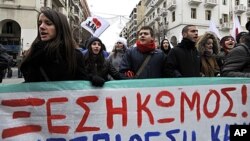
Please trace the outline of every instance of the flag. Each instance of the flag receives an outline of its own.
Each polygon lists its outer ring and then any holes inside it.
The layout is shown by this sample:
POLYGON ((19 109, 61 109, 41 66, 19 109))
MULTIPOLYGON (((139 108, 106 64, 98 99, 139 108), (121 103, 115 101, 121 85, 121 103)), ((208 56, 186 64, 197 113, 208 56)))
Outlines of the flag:
POLYGON ((98 37, 107 29, 110 25, 106 20, 98 16, 93 16, 89 17, 84 21, 81 24, 81 26, 93 35, 93 36, 98 37))
POLYGON ((210 31, 214 33, 220 40, 221 38, 221 37, 218 29, 213 21, 211 20, 210 22, 208 31, 210 31))
POLYGON ((242 32, 242 28, 240 24, 239 20, 237 16, 234 16, 233 25, 232 31, 231 32, 231 36, 233 36, 236 40, 236 36, 241 32, 242 32))

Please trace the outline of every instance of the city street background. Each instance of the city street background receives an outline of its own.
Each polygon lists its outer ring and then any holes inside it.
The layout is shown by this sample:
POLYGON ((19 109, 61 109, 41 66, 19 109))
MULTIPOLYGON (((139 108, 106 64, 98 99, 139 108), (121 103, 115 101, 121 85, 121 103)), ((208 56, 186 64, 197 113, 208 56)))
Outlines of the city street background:
POLYGON ((7 78, 7 76, 3 79, 2 83, 0 83, 1 84, 15 84, 24 82, 24 79, 22 78, 18 78, 18 71, 17 67, 13 67, 12 69, 13 73, 12 71, 12 77, 11 78, 7 78))

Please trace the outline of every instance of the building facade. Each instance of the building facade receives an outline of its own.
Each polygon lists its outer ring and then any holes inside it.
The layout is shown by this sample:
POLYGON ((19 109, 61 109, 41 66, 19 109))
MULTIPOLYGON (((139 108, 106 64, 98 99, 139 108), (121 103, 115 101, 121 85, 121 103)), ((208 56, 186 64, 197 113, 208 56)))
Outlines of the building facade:
POLYGON ((89 15, 90 17, 90 12, 86 2, 86 0, 0 0, 0 45, 2 43, 7 50, 9 54, 13 55, 14 58, 18 56, 20 52, 28 49, 33 41, 37 35, 37 18, 40 8, 46 6, 56 10, 66 15, 67 16, 75 38, 77 42, 80 42, 80 39, 85 38, 82 36, 88 36, 89 33, 80 28, 80 23, 85 20, 89 15))
POLYGON ((132 11, 130 15, 129 16, 130 19, 126 25, 122 30, 120 36, 125 37, 127 39, 129 47, 134 45, 136 41, 137 37, 137 33, 138 29, 140 29, 141 26, 145 25, 145 7, 145 0, 141 0, 132 11))
MULTIPOLYGON (((233 27, 233 22, 234 16, 237 16, 239 20, 243 30, 245 30, 245 23, 250 20, 250 0, 141 0, 140 2, 144 3, 145 10, 144 13, 144 18, 139 26, 138 23, 136 30, 138 30, 141 25, 148 25, 152 27, 156 34, 156 39, 159 43, 164 38, 168 38, 174 46, 179 42, 182 38, 181 32, 183 27, 190 24, 196 25, 199 31, 199 35, 201 35, 207 31, 211 22, 213 22, 219 31, 220 36, 230 35, 230 33, 233 27)), ((134 20, 130 20, 131 24, 134 20)), ((128 31, 130 27, 126 27, 128 31)))

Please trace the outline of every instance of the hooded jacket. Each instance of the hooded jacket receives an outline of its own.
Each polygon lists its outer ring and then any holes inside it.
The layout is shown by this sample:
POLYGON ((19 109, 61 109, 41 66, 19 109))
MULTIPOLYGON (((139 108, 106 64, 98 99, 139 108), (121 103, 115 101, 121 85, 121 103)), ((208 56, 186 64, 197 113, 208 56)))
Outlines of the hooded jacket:
POLYGON ((102 78, 106 81, 108 81, 108 75, 111 75, 114 79, 118 80, 122 79, 122 78, 119 73, 114 67, 111 63, 106 60, 103 53, 102 53, 104 49, 104 46, 102 42, 99 38, 95 37, 91 37, 93 38, 90 38, 87 44, 87 47, 88 51, 84 54, 84 58, 85 70, 87 73, 90 80, 94 77, 92 76, 96 76, 96 75, 102 78), (94 41, 97 41, 101 43, 101 49, 99 53, 100 54, 95 54, 92 52, 91 45, 94 41))
POLYGON ((198 40, 196 44, 196 48, 197 48, 201 56, 201 72, 203 76, 209 77, 213 77, 218 75, 220 71, 220 69, 218 65, 216 60, 215 55, 217 55, 219 51, 219 44, 217 39, 215 35, 211 33, 207 32, 202 36, 201 36, 199 40, 198 40), (209 39, 212 39, 213 41, 213 46, 212 50, 213 52, 206 51, 205 45, 209 39))

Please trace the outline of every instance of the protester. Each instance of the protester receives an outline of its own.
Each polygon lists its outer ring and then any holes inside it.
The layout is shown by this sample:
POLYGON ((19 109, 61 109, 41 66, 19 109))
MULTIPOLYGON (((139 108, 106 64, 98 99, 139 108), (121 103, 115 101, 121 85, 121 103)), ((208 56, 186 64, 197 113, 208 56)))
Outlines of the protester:
POLYGON ((11 68, 14 64, 15 66, 15 63, 12 56, 7 53, 7 51, 1 43, 0 46, 0 82, 1 84, 2 80, 5 76, 5 75, 7 71, 7 77, 10 78, 12 77, 12 70, 11 68))
POLYGON ((128 78, 137 78, 141 79, 146 78, 161 78, 163 75, 163 65, 166 57, 164 53, 159 49, 156 48, 154 40, 155 37, 154 32, 152 28, 148 26, 142 26, 138 32, 138 39, 136 42, 136 46, 127 50, 121 62, 120 67, 120 73, 124 75, 128 78), (141 67, 143 63, 145 60, 149 60, 145 63, 144 67, 141 67))
POLYGON ((221 48, 219 53, 216 57, 218 65, 219 65, 220 69, 223 67, 225 58, 230 51, 234 48, 236 44, 235 39, 231 36, 225 36, 220 40, 220 44, 221 48))
POLYGON ((115 43, 113 51, 111 52, 108 58, 108 61, 112 62, 111 63, 116 69, 117 70, 119 71, 119 67, 122 59, 127 49, 127 40, 125 38, 121 37, 119 37, 115 43))
POLYGON ((71 30, 65 15, 49 8, 43 7, 39 13, 37 21, 38 33, 36 37, 26 55, 21 64, 20 69, 23 75, 26 83, 27 82, 55 81, 74 80, 86 80, 87 76, 84 71, 83 56, 80 51, 76 49, 76 45, 73 38, 71 30))
MULTIPOLYGON (((108 58, 109 54, 106 50, 106 47, 103 43, 103 46, 102 53, 106 60, 108 58)), ((80 48, 79 49, 82 53, 84 55, 88 52, 88 48, 86 47, 84 48, 86 49, 80 48)), ((87 46, 87 44, 90 42, 88 41, 92 38, 91 36, 88 40, 87 38, 86 45, 87 46)))
MULTIPOLYGON (((229 52, 225 59, 224 65, 222 69, 222 74, 223 76, 234 77, 250 77, 250 35, 248 31, 248 34, 244 35, 244 40, 229 52)), ((248 21, 246 25, 246 28, 249 32, 250 30, 250 21, 248 21)))
POLYGON ((105 82, 109 80, 107 75, 111 75, 113 79, 118 80, 122 79, 122 78, 119 73, 110 62, 106 60, 103 53, 104 47, 103 43, 102 42, 99 38, 95 37, 93 37, 89 39, 88 44, 87 46, 88 50, 84 56, 84 62, 86 71, 88 74, 89 79, 95 84, 92 85, 99 86, 103 86, 105 82))
POLYGON ((219 44, 217 38, 217 36, 210 32, 206 32, 203 36, 200 37, 196 44, 196 48, 197 48, 201 56, 201 70, 202 76, 209 77, 219 76, 219 72, 220 70, 216 60, 215 55, 217 55, 219 50, 219 44))
POLYGON ((241 33, 237 34, 236 39, 237 44, 238 44, 242 43, 244 39, 243 39, 245 34, 246 36, 247 34, 247 32, 239 32, 241 33))
POLYGON ((160 48, 167 56, 168 54, 171 49, 171 45, 168 39, 166 39, 166 38, 162 40, 160 46, 160 48))
POLYGON ((198 31, 196 26, 194 25, 186 25, 182 30, 182 34, 183 38, 181 42, 177 46, 177 47, 172 48, 167 57, 167 60, 165 64, 165 70, 164 72, 166 77, 197 77, 201 76, 200 73, 200 56, 195 46, 198 36, 198 31))

